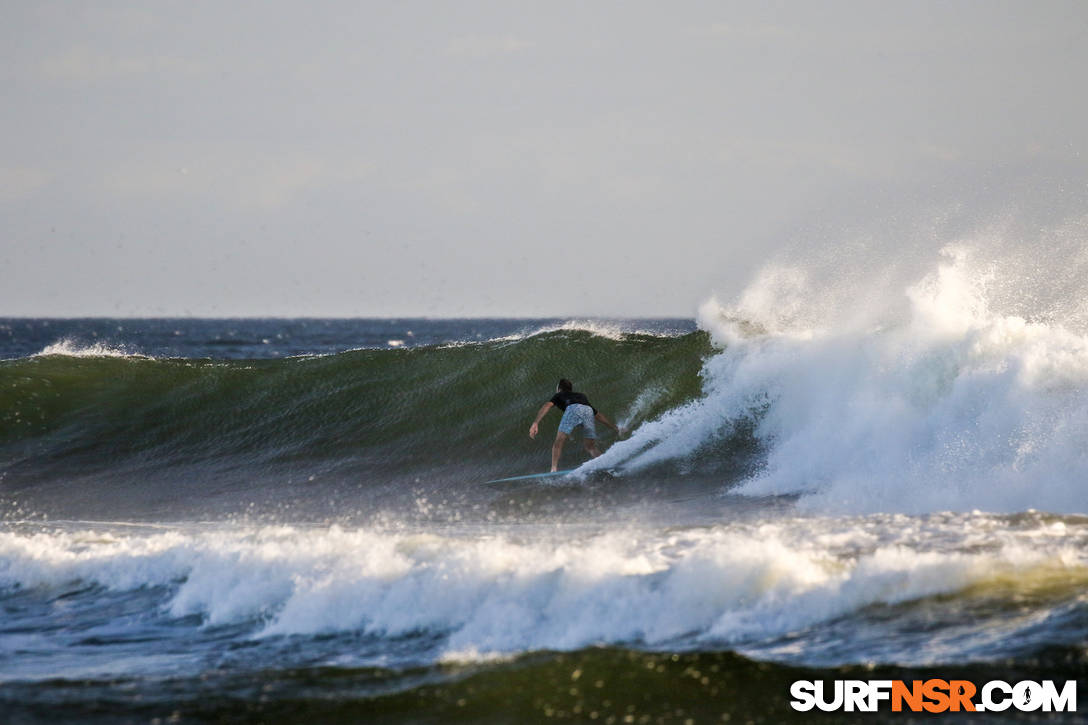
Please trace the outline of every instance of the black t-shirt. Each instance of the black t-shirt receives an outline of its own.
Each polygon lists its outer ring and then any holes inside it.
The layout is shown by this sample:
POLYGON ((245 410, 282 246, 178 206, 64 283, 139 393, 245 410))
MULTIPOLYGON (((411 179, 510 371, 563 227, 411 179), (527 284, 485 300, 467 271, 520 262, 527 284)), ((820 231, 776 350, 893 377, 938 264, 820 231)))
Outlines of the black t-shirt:
POLYGON ((550 402, 564 412, 569 404, 581 404, 590 406, 596 416, 597 411, 590 403, 587 397, 582 393, 570 391, 559 391, 551 398, 550 402))

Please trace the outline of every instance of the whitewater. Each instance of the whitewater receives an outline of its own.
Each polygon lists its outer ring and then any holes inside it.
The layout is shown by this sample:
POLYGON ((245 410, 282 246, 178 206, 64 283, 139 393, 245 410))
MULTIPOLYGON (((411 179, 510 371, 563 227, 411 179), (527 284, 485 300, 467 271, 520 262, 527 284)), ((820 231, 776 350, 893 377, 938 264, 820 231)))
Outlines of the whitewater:
POLYGON ((786 300, 803 307, 807 282, 798 270, 768 269, 734 309, 709 300, 700 310, 699 323, 723 350, 705 364, 703 397, 648 424, 634 439, 621 443, 596 465, 607 467, 621 461, 632 470, 693 455, 712 441, 747 423, 768 454, 764 468, 736 490, 751 495, 805 491, 804 506, 820 511, 920 513, 945 510, 1021 511, 1034 508, 1066 513, 1084 513, 1088 475, 1088 339, 1082 319, 1027 318, 992 308, 987 294, 996 274, 992 268, 980 271, 968 248, 951 246, 942 248, 936 270, 904 290, 905 309, 852 310, 853 318, 822 329, 811 319, 765 319, 764 299, 786 300))
MULTIPOLYGON (((703 722, 734 718, 804 721, 785 706, 790 681, 851 676, 1082 679, 1088 670, 1088 317, 1080 287, 1084 262, 1074 224, 1060 230, 1062 267, 975 239, 957 239, 898 266, 785 260, 768 265, 733 300, 708 299, 694 320, 246 320, 0 320, 0 604, 0 707, 14 721, 72 718, 89 722, 266 720, 500 722, 543 720, 703 722), (560 482, 484 485, 484 481, 546 468, 555 416, 530 441, 527 427, 562 376, 632 433, 560 482)), ((577 466, 579 446, 568 446, 565 462, 577 466)))

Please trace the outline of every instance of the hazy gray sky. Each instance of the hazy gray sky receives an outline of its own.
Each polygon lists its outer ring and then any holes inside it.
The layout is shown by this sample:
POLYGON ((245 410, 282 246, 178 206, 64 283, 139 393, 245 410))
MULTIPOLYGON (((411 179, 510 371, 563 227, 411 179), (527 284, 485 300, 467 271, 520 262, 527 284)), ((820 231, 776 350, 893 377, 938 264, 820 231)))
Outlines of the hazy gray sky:
POLYGON ((53 2, 5 0, 0 31, 0 270, 0 315, 409 316, 691 315, 701 299, 735 290, 802 219, 834 206, 841 214, 860 193, 997 169, 1085 164, 1088 147, 1088 3, 1082 2, 358 2, 53 2))

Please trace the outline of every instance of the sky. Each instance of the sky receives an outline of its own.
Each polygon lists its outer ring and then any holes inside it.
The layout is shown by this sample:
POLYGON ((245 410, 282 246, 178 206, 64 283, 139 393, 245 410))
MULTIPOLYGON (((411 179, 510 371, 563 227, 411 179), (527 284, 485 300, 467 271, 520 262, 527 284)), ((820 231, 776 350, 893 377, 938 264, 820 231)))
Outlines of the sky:
POLYGON ((850 224, 904 212, 888 202, 942 184, 942 195, 984 180, 1057 169, 1088 178, 1088 2, 566 2, 318 1, 55 2, 4 0, 0 49, 0 316, 520 316, 691 316, 706 297, 734 295, 777 249, 795 242, 812 220, 850 224))

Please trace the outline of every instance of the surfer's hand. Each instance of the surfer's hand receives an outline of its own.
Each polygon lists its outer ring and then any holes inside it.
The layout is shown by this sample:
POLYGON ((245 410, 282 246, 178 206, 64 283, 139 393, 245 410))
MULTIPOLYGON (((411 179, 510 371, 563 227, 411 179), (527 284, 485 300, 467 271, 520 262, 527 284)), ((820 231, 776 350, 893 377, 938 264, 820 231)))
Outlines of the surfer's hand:
POLYGON ((535 439, 538 432, 538 424, 534 422, 530 427, 529 431, 529 435, 531 439, 535 439))

